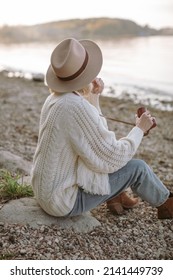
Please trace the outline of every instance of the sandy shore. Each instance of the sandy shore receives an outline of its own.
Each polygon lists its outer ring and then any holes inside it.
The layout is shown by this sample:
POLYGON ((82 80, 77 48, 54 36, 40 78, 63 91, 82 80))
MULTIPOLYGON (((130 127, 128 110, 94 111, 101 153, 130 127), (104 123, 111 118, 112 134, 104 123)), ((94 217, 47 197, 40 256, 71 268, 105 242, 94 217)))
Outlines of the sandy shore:
MULTIPOLYGON (((153 209, 142 201, 137 208, 127 213, 123 219, 112 216, 103 205, 92 211, 96 218, 102 223, 103 227, 94 233, 92 238, 98 238, 98 244, 103 244, 103 249, 95 257, 101 259, 173 259, 173 243, 171 233, 173 237, 172 221, 158 221, 156 217, 156 209, 153 209), (144 251, 140 242, 141 237, 137 234, 135 238, 132 232, 126 235, 129 240, 126 240, 125 231, 121 239, 122 227, 136 228, 144 237, 146 228, 147 239, 158 240, 152 250, 148 242, 144 251), (111 240, 114 235, 121 240, 120 244, 116 243, 110 248, 111 240), (119 245, 118 254, 106 250, 115 250, 119 245), (164 241, 164 252, 158 253, 164 241), (158 229, 161 225, 161 237, 159 237, 158 229), (102 241, 108 237, 108 245, 102 241), (131 247, 133 247, 132 254, 129 252, 131 247), (152 238, 148 238, 150 231, 152 238), (129 247, 124 248, 126 242, 129 247), (115 223, 117 233, 115 235, 115 223), (139 216, 141 221, 138 225, 139 216), (141 252, 141 255, 134 252, 141 252)), ((49 93, 46 87, 41 83, 19 78, 9 78, 0 73, 0 149, 10 151, 15 154, 19 155, 28 160, 32 161, 35 150, 38 137, 38 127, 41 108, 49 93)), ((173 112, 162 111, 150 108, 151 111, 156 118, 158 126, 151 131, 148 136, 144 137, 141 145, 135 157, 143 159, 152 167, 155 172, 168 187, 169 189, 173 191, 173 129, 172 120, 173 122, 173 112)), ((134 115, 137 109, 141 104, 135 104, 129 100, 120 100, 113 98, 101 97, 101 105, 103 114, 113 118, 117 118, 131 122, 134 122, 134 115)), ((110 121, 108 121, 109 128, 116 133, 117 139, 124 136, 131 130, 130 126, 110 121)), ((54 258, 71 258, 74 252, 67 250, 59 257, 55 254, 49 257, 54 258)), ((35 252, 35 256, 31 254, 23 256, 19 254, 19 258, 40 258, 35 252)), ((93 254, 87 254, 85 258, 93 258, 93 254)), ((7 225, 2 234, 9 230, 7 225)), ((81 254, 75 258, 84 258, 81 254)), ((87 235, 88 241, 91 236, 87 235)))

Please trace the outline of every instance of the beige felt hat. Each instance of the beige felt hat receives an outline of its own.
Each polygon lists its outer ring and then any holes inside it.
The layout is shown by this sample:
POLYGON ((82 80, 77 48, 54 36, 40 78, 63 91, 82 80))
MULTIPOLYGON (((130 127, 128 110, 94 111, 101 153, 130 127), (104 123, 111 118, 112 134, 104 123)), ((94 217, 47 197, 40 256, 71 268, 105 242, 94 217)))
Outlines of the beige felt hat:
POLYGON ((52 53, 51 58, 51 64, 48 69, 46 75, 46 82, 49 88, 50 88, 54 91, 59 92, 65 92, 77 90, 82 88, 86 85, 93 81, 97 76, 101 69, 102 65, 102 53, 98 45, 94 42, 90 40, 81 40, 79 41, 73 38, 69 38, 64 40, 56 46, 52 53))

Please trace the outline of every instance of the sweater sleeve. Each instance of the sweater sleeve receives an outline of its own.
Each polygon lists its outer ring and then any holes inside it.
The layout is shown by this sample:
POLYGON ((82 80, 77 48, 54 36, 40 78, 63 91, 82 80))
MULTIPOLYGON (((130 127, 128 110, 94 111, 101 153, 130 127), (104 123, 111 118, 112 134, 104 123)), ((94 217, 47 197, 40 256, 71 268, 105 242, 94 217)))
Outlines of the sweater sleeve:
MULTIPOLYGON (((102 115, 102 111, 101 111, 99 99, 100 99, 100 94, 96 94, 88 93, 90 94, 86 97, 84 97, 87 101, 97 109, 100 115, 102 115)), ((108 126, 107 121, 105 117, 102 117, 101 119, 105 127, 108 129, 108 126)))
POLYGON ((89 169, 95 172, 106 173, 111 173, 121 168, 126 165, 129 160, 133 157, 136 151, 139 146, 143 136, 143 133, 141 129, 137 127, 134 127, 127 136, 117 140, 114 133, 108 130, 104 125, 102 121, 98 111, 94 106, 90 105, 87 101, 80 97, 79 96, 80 100, 76 102, 68 104, 67 112, 69 117, 66 118, 67 123, 66 130, 68 134, 69 140, 75 152, 89 169))

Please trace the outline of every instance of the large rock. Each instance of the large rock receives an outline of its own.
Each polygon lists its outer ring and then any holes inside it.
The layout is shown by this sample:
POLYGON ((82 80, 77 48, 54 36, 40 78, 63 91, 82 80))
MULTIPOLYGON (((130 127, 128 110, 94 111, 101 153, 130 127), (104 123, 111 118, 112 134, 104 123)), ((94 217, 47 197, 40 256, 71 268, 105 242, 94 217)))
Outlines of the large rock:
MULTIPOLYGON (((45 213, 39 206, 34 198, 20 198, 22 199, 12 200, 0 208, 0 222, 4 222, 11 224, 17 223, 18 224, 29 224, 31 227, 36 228, 42 225, 46 225, 51 226, 49 225, 55 224, 62 228, 73 228, 77 232, 88 232, 92 230, 95 226, 100 226, 100 222, 92 216, 89 212, 85 214, 79 216, 68 218, 59 218, 53 217, 45 213)), ((12 172, 19 172, 28 175, 30 174, 32 163, 25 160, 19 156, 13 154, 7 151, 2 151, 1 149, 0 154, 0 168, 4 168, 12 172)), ((23 176, 17 181, 21 184, 30 184, 31 179, 30 176, 23 176)))
POLYGON ((33 81, 40 82, 44 82, 44 75, 41 73, 33 73, 32 76, 33 81))
POLYGON ((32 164, 32 163, 26 160, 25 160, 21 157, 11 153, 12 152, 6 151, 1 150, 0 153, 0 168, 2 168, 6 169, 11 172, 18 172, 29 175, 31 170, 32 164))
POLYGON ((57 218, 49 215, 44 212, 39 206, 34 198, 20 198, 22 199, 12 200, 3 206, 0 211, 0 222, 12 224, 16 223, 19 224, 25 224, 23 225, 29 224, 32 228, 37 228, 42 225, 47 225, 49 226, 53 224, 58 225, 61 229, 68 228, 73 228, 75 232, 82 232, 86 233, 91 231, 94 227, 100 226, 100 222, 95 218, 88 212, 85 214, 79 216, 67 218, 57 218))

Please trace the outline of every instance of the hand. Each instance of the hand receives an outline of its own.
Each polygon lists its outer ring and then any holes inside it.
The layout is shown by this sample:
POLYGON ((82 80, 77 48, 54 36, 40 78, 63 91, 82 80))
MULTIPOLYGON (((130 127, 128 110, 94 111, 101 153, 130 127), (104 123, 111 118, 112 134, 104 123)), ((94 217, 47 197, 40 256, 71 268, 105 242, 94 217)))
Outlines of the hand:
POLYGON ((104 88, 104 83, 102 79, 100 78, 96 78, 95 81, 94 79, 92 83, 93 85, 92 93, 95 94, 101 94, 104 88))
POLYGON ((136 114, 136 126, 138 126, 144 133, 145 134, 150 130, 153 125, 154 121, 155 123, 155 118, 152 117, 149 111, 144 112, 139 118, 136 114))

